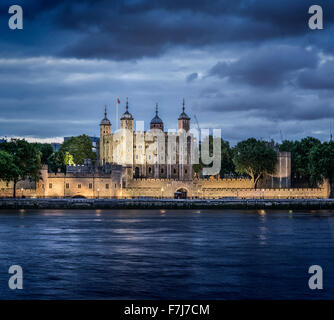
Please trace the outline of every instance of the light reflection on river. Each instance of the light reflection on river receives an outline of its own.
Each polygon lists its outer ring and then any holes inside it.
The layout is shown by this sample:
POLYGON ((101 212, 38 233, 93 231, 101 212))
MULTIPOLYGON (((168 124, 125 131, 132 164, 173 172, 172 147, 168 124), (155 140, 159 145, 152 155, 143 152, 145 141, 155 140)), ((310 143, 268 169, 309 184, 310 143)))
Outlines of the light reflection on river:
POLYGON ((325 211, 301 212, 276 211, 190 210, 183 211, 165 210, 45 210, 24 211, 0 211, 0 298, 5 299, 202 299, 334 299, 334 272, 333 251, 334 213, 325 211), (324 290, 313 291, 308 288, 308 267, 315 264, 321 265, 324 271, 324 290), (24 273, 24 290, 8 290, 8 267, 14 264, 22 265, 24 273))

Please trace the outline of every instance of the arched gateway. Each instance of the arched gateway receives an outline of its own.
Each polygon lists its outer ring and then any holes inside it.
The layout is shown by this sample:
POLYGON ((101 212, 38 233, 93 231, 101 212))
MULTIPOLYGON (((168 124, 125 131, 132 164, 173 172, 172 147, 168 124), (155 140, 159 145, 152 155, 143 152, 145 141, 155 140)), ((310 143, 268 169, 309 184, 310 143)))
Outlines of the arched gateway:
POLYGON ((82 195, 76 195, 71 198, 73 199, 86 199, 86 197, 82 195))
POLYGON ((179 188, 174 194, 174 198, 177 199, 187 199, 187 195, 188 191, 184 188, 179 188))

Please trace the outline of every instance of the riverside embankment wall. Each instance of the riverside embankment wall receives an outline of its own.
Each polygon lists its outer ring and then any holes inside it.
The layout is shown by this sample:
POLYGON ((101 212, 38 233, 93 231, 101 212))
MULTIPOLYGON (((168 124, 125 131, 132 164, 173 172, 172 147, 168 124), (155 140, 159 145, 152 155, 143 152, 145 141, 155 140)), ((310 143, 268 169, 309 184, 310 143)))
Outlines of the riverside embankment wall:
MULTIPOLYGON (((35 189, 30 185, 18 185, 17 190, 17 197, 36 198, 71 198, 75 197, 92 198, 139 198, 143 197, 158 198, 174 198, 174 193, 181 190, 186 192, 187 199, 213 199, 226 198, 249 199, 299 199, 328 198, 330 194, 330 188, 327 182, 318 188, 263 188, 253 189, 251 179, 203 179, 187 181, 183 181, 168 179, 131 179, 122 181, 112 176, 107 177, 97 176, 88 176, 80 175, 48 174, 37 185, 35 189)), ((12 184, 6 185, 2 184, 0 187, 0 198, 9 197, 13 195, 12 184)))
POLYGON ((318 188, 262 188, 256 189, 252 188, 252 183, 250 179, 224 179, 181 181, 165 179, 134 179, 129 181, 126 188, 122 188, 121 197, 126 198, 151 197, 158 198, 173 198, 176 191, 181 190, 186 190, 188 198, 216 199, 223 198, 228 198, 251 199, 255 198, 260 199, 262 198, 267 199, 277 198, 278 199, 299 199, 322 198, 328 198, 330 194, 330 189, 327 182, 318 188))
POLYGON ((71 209, 94 210, 107 209, 172 209, 236 209, 247 210, 251 209, 258 210, 274 209, 289 210, 303 210, 334 209, 334 199, 310 199, 306 200, 296 199, 267 199, 269 200, 261 199, 244 200, 236 199, 204 200, 194 199, 194 200, 138 199, 0 199, 0 210, 15 210, 16 213, 18 209, 22 213, 30 209, 60 209, 64 210, 71 209))

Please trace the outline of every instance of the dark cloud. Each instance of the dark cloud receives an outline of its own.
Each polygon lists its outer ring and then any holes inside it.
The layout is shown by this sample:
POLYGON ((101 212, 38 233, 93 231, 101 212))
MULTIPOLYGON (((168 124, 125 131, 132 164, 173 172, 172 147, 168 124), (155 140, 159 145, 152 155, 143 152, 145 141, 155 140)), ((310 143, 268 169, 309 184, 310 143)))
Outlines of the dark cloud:
POLYGON ((13 2, 6 0, 0 2, 0 135, 23 135, 45 137, 86 133, 92 135, 97 133, 103 107, 107 103, 114 126, 115 98, 119 96, 123 103, 129 95, 131 111, 137 120, 149 121, 154 114, 154 104, 159 101, 159 112, 167 128, 176 128, 176 120, 181 108, 182 97, 186 98, 187 113, 192 117, 196 114, 201 124, 210 127, 221 127, 225 138, 235 141, 251 136, 262 137, 279 136, 280 127, 287 136, 295 138, 312 134, 325 140, 328 118, 334 118, 333 63, 334 36, 334 2, 321 0, 317 1, 324 9, 324 30, 311 31, 307 26, 309 5, 315 4, 308 0, 283 0, 278 2, 265 0, 85 0, 16 0, 16 4, 22 5, 24 10, 24 30, 19 32, 8 30, 8 8, 13 2))
MULTIPOLYGON (((310 95, 303 91, 290 89, 280 90, 265 90, 250 88, 246 88, 242 90, 238 90, 232 94, 228 93, 222 97, 218 95, 206 101, 206 110, 210 111, 211 115, 217 113, 223 114, 230 113, 236 113, 235 117, 238 118, 237 113, 241 113, 246 112, 253 117, 265 119, 267 121, 272 121, 283 122, 289 120, 301 121, 306 120, 324 120, 330 118, 334 118, 334 104, 332 96, 322 97, 316 94, 310 95)), ((198 108, 205 103, 203 99, 197 103, 198 108)))
POLYGON ((198 73, 193 73, 189 74, 186 78, 186 81, 189 83, 197 79, 198 77, 198 73))
MULTIPOLYGON (((25 41, 25 52, 31 55, 42 49, 49 54, 83 58, 104 58, 120 60, 134 59, 159 56, 175 46, 179 47, 196 48, 230 44, 247 43, 252 46, 268 41, 299 38, 303 43, 307 43, 312 36, 312 42, 325 50, 333 46, 333 38, 323 42, 324 34, 317 33, 315 38, 313 31, 308 29, 307 22, 309 17, 308 9, 312 2, 303 0, 273 2, 265 0, 180 0, 176 1, 170 0, 116 0, 112 1, 102 0, 68 1, 64 0, 50 1, 36 0, 32 1, 17 1, 24 7, 25 27, 33 31, 33 35, 25 35, 25 40, 15 34, 15 38, 9 37, 9 32, 4 30, 6 41, 2 43, 3 53, 10 43, 25 41), (39 41, 39 48, 35 48, 36 43, 33 38, 37 36, 39 41), (72 37, 68 38, 62 32, 69 32, 72 37)), ((325 27, 329 28, 333 25, 334 17, 334 3, 328 1, 320 0, 316 4, 323 5, 325 22, 325 27)), ((8 6, 9 2, 5 1, 0 8, 0 13, 4 17, 3 24, 7 24, 8 18, 8 6)))
POLYGON ((219 62, 209 71, 209 75, 214 75, 221 78, 228 77, 231 81, 244 82, 256 86, 262 86, 269 87, 282 85, 282 82, 289 80, 289 76, 295 72, 306 68, 308 69, 316 67, 318 60, 316 53, 299 47, 283 45, 284 46, 268 46, 253 50, 247 54, 232 62, 219 62))
POLYGON ((325 89, 334 90, 334 61, 330 60, 322 64, 315 70, 305 70, 301 72, 298 78, 298 84, 302 87, 308 89, 325 89))

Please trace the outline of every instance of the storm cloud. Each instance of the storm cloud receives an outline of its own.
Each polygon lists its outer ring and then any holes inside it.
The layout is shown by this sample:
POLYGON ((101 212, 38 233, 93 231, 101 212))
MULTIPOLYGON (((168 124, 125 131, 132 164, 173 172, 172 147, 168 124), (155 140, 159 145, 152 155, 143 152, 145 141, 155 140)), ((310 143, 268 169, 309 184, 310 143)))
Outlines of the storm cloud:
POLYGON ((114 129, 116 125, 116 97, 120 98, 122 111, 126 97, 129 97, 131 111, 137 120, 145 120, 147 126, 154 113, 155 102, 159 102, 159 113, 167 128, 176 128, 182 100, 186 99, 186 110, 193 119, 196 114, 201 127, 222 128, 223 136, 233 143, 250 136, 281 139, 281 131, 285 137, 296 138, 312 135, 324 140, 328 138, 328 123, 334 116, 334 53, 334 3, 327 1, 316 1, 324 10, 324 30, 312 30, 308 28, 308 8, 313 2, 306 0, 287 1, 247 0, 121 0, 117 1, 97 0, 15 1, 24 9, 24 30, 16 31, 8 29, 8 8, 12 3, 6 0, 0 3, 0 136, 58 137, 85 133, 98 136, 98 125, 106 103, 114 129))
POLYGON ((215 75, 221 78, 226 77, 235 82, 243 82, 248 83, 254 86, 264 86, 266 87, 282 85, 284 81, 289 81, 297 71, 307 69, 312 69, 317 66, 318 60, 316 53, 313 51, 308 51, 299 47, 283 45, 278 45, 274 46, 267 46, 251 51, 247 54, 242 55, 240 58, 232 62, 219 62, 209 70, 209 75, 215 75))

